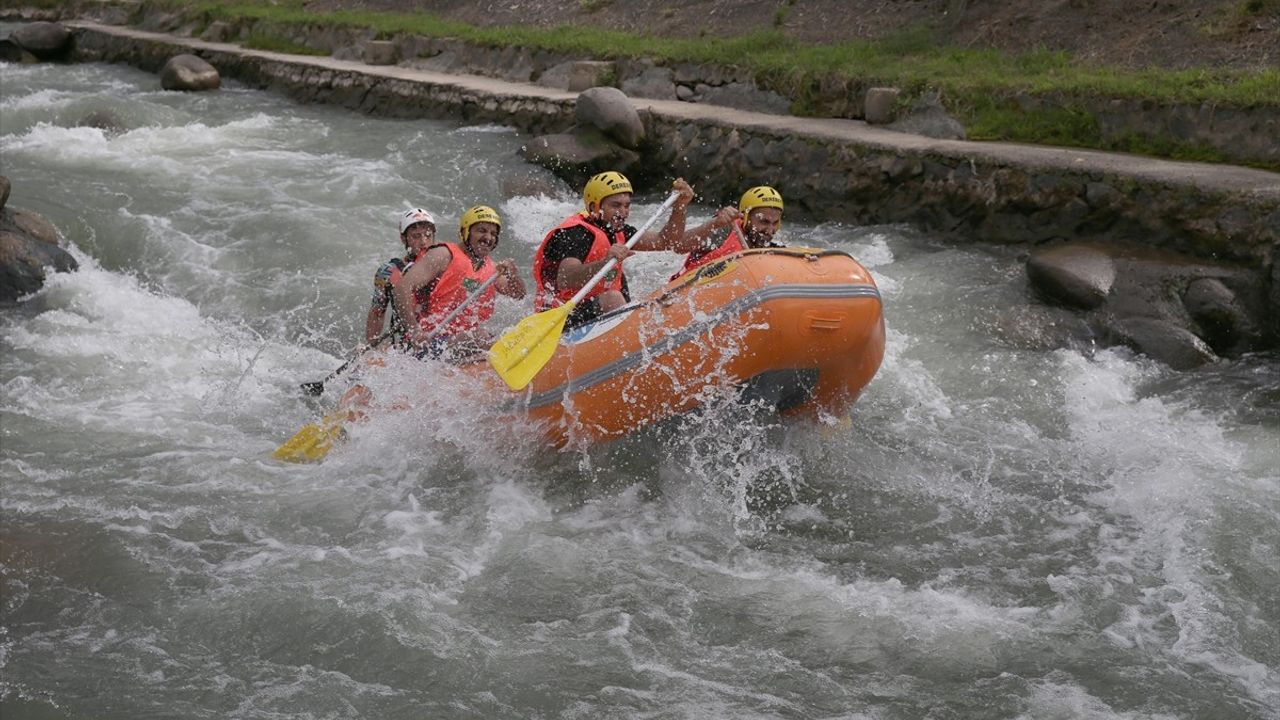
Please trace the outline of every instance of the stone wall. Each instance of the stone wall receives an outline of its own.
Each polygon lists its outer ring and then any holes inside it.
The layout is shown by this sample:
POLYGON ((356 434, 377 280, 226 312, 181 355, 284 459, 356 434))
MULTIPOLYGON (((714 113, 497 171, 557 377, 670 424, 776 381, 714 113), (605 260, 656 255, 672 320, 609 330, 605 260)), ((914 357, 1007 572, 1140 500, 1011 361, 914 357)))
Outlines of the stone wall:
MULTIPOLYGON (((652 190, 679 174, 691 179, 708 202, 732 202, 745 186, 768 183, 784 189, 788 214, 859 223, 912 223, 946 233, 961 241, 1025 244, 1035 252, 1084 240, 1100 243, 1116 271, 1116 301, 1091 310, 1083 336, 1128 344, 1181 368, 1212 360, 1216 353, 1236 354, 1280 345, 1280 175, 1230 166, 1196 165, 1070 149, 940 140, 872 128, 856 121, 807 119, 702 107, 680 101, 635 101, 645 129, 633 182, 652 190), (1212 281, 1217 294, 1196 291, 1212 281), (1154 262, 1142 251, 1164 252, 1154 262)), ((577 94, 459 75, 431 74, 397 66, 249 51, 233 46, 112 28, 76 26, 72 54, 75 60, 126 63, 155 72, 174 54, 193 53, 210 62, 222 75, 305 102, 327 103, 381 116, 451 118, 465 123, 505 123, 533 136, 574 131, 577 94)), ((1055 273, 1072 279, 1081 269, 1068 263, 1055 273)))
MULTIPOLYGON (((1275 244, 1280 241, 1280 183, 1269 193, 1232 192, 1203 188, 1180 179, 1176 163, 1163 181, 1115 170, 1075 169, 1074 163, 1090 153, 1045 150, 1023 164, 974 143, 909 141, 913 136, 885 133, 905 141, 869 141, 835 132, 817 134, 705 116, 696 119, 651 111, 643 113, 648 139, 641 151, 654 179, 675 174, 698 179, 699 192, 714 200, 729 200, 750 184, 769 183, 785 188, 791 212, 861 223, 912 223, 989 242, 1039 242, 1056 238, 1115 238, 1269 269, 1275 244)), ((302 102, 327 103, 381 116, 451 118, 470 123, 489 122, 508 124, 530 134, 563 132, 574 124, 573 95, 480 92, 461 84, 417 81, 360 65, 244 51, 224 45, 193 50, 223 73, 255 87, 276 91, 302 102)), ((74 55, 78 60, 120 62, 156 72, 172 54, 194 49, 163 36, 130 37, 83 27, 76 29, 74 55)))
MULTIPOLYGON (((1238 163, 1280 167, 1280 112, 1274 104, 1258 107, 1236 107, 1206 103, 1189 104, 1083 95, 1070 97, 1013 92, 993 100, 1021 113, 1066 111, 1093 119, 1104 142, 1140 142, 1155 146, 1179 143, 1206 148, 1238 163)), ((830 77, 815 79, 802 87, 765 85, 744 67, 681 63, 665 65, 641 58, 611 61, 599 77, 634 97, 677 100, 782 114, 801 107, 806 115, 864 120, 865 96, 872 87, 857 79, 830 77)), ((263 32, 342 59, 365 59, 367 44, 378 39, 375 31, 317 23, 282 25, 263 20, 215 21, 201 11, 178 11, 151 3, 122 0, 70 0, 57 9, 9 11, 26 19, 91 19, 108 24, 131 24, 146 30, 198 37, 217 42, 238 42, 263 32)), ((449 38, 433 38, 400 34, 380 41, 391 45, 393 62, 442 71, 482 75, 519 82, 559 83, 564 65, 591 60, 524 46, 484 47, 449 38)))
MULTIPOLYGON (((1093 119, 1104 142, 1142 141, 1156 146, 1179 143, 1207 148, 1234 162, 1280 167, 1280 112, 1274 104, 1262 107, 1237 107, 1090 96, 1035 95, 1023 92, 1013 92, 994 100, 1022 113, 1069 111, 1093 119)), ((871 87, 860 80, 826 77, 800 87, 763 84, 748 68, 690 63, 665 64, 642 58, 613 61, 607 80, 633 97, 705 103, 782 115, 798 108, 813 116, 864 120, 864 98, 871 87)), ((499 78, 516 82, 538 82, 552 70, 572 62, 591 59, 525 47, 483 47, 452 38, 430 38, 400 33, 384 41, 394 46, 395 61, 414 67, 499 78)), ((243 41, 259 31, 344 59, 362 59, 366 43, 375 39, 373 30, 338 27, 319 23, 282 25, 248 19, 233 23, 209 22, 203 14, 159 8, 145 2, 138 5, 129 22, 151 31, 199 36, 212 41, 243 41)))
POLYGON ((1280 200, 1201 190, 1188 185, 1148 181, 1124 173, 1018 164, 973 153, 940 152, 926 146, 918 150, 879 146, 831 138, 816 140, 789 133, 711 123, 690 123, 650 116, 651 137, 660 138, 654 152, 661 164, 689 177, 699 177, 699 189, 712 189, 728 201, 737 189, 759 181, 785 186, 789 205, 824 218, 861 223, 910 223, 992 243, 1033 243, 1083 237, 1131 241, 1195 255, 1236 261, 1257 267, 1269 266, 1280 232, 1280 200))
MULTIPOLYGON (((291 60, 278 60, 259 54, 201 49, 195 53, 215 66, 223 75, 257 88, 278 92, 299 102, 331 104, 377 116, 415 118, 449 118, 472 123, 497 123, 513 126, 527 132, 552 132, 566 128, 573 123, 574 102, 572 98, 555 99, 518 95, 498 96, 470 91, 458 85, 423 83, 371 74, 355 69, 333 69, 291 60)), ((145 40, 77 27, 73 55, 77 61, 122 63, 153 72, 158 71, 174 53, 189 51, 165 40, 145 40)))

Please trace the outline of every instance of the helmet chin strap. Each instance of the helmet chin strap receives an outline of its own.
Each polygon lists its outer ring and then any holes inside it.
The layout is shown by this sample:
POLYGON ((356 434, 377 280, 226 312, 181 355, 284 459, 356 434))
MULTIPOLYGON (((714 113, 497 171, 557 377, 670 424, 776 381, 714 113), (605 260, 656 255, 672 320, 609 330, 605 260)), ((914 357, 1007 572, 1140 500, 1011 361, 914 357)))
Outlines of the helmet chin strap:
POLYGON ((470 232, 468 232, 468 238, 462 241, 462 246, 474 268, 478 269, 484 260, 478 256, 475 251, 470 236, 470 232))

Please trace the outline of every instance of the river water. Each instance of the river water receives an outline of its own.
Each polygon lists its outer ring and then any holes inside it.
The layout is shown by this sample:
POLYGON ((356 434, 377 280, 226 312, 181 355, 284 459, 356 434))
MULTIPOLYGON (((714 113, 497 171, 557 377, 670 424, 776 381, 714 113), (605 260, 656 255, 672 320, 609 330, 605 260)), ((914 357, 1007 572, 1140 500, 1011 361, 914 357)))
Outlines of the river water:
MULTIPOLYGON (((368 118, 330 107, 303 106, 231 83, 211 95, 160 92, 156 76, 119 66, 2 66, 0 161, 14 185, 10 205, 38 211, 59 226, 81 266, 0 317, 0 712, 22 718, 1280 718, 1280 362, 1260 356, 1178 374, 1121 350, 1029 350, 999 332, 1028 300, 1017 249, 959 247, 904 227, 859 227, 788 218, 785 240, 845 249, 870 267, 884 295, 889 333, 885 363, 847 422, 783 424, 727 404, 603 447, 556 452, 456 399, 427 363, 395 368, 419 395, 411 410, 373 419, 320 465, 286 465, 270 459, 272 449, 326 407, 301 395, 298 383, 325 377, 358 342, 374 268, 397 252, 396 212, 419 205, 438 213, 445 238, 467 205, 492 203, 507 222, 497 254, 525 267, 541 234, 578 205, 571 190, 509 198, 504 183, 529 174, 512 128, 368 118), (76 126, 93 110, 112 110, 124 133, 76 126)), ((637 295, 658 286, 679 259, 657 252, 628 261, 637 295)), ((529 307, 504 300, 494 326, 523 318, 529 307)), ((661 198, 644 197, 632 216, 644 220, 661 198)))

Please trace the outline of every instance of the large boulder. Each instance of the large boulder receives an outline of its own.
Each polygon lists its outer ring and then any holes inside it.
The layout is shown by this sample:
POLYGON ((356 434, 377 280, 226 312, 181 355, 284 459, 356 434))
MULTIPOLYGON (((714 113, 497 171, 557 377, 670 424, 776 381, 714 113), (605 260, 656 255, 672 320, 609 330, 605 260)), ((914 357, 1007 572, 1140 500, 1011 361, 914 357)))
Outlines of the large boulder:
POLYGON ((0 39, 0 62, 6 62, 24 64, 33 64, 40 61, 37 57, 10 39, 0 39))
POLYGON ((1073 307, 1088 309, 1100 306, 1106 299, 1116 278, 1116 272, 1113 260, 1107 253, 1092 245, 1081 243, 1072 243, 1038 248, 1031 254, 1026 264, 1028 276, 1034 288, 1043 296, 1051 300, 1073 307))
MULTIPOLYGON (((1268 287, 1266 300, 1265 323, 1265 331, 1269 334, 1271 342, 1280 344, 1280 241, 1272 245, 1270 269, 1267 280, 1268 287)), ((1276 216, 1280 218, 1280 211, 1276 211, 1276 216)))
POLYGON ((567 61, 550 67, 537 78, 536 84, 543 86, 574 92, 580 92, 602 84, 609 76, 616 73, 615 63, 608 61, 567 61))
POLYGON ((41 21, 28 24, 12 32, 9 37, 12 42, 41 60, 54 60, 64 58, 69 49, 71 42, 71 32, 59 23, 41 21))
POLYGON ((1217 357, 1212 350, 1203 340, 1187 329, 1159 319, 1151 318, 1128 318, 1109 323, 1109 330, 1124 344, 1177 370, 1189 370, 1215 361, 1217 357))
POLYGON ((224 43, 231 41, 235 34, 235 29, 230 23, 223 21, 215 21, 210 23, 200 35, 201 39, 211 42, 224 43))
POLYGON ((170 58, 160 72, 162 88, 167 90, 198 91, 212 90, 220 87, 220 77, 217 70, 208 62, 194 55, 182 54, 170 58))
POLYGON ((55 226, 41 215, 30 211, 18 208, 8 208, 3 211, 3 226, 27 236, 41 243, 55 246, 59 245, 59 234, 55 226))
POLYGON ((965 139, 967 134, 962 124, 947 112, 937 94, 927 93, 913 103, 905 116, 888 124, 887 129, 939 139, 965 139))
POLYGON ((1191 281, 1182 297, 1183 305, 1199 328, 1199 334, 1218 353, 1229 353, 1235 351, 1246 351, 1252 348, 1253 341, 1259 334, 1246 308, 1237 295, 1218 277, 1202 277, 1191 281))
POLYGON ((864 103, 864 117, 867 123, 871 124, 882 125, 892 122, 896 117, 898 103, 901 92, 898 88, 888 87, 872 87, 866 91, 864 103))
POLYGON ((1235 356, 1265 346, 1265 320, 1268 316, 1266 279, 1254 269, 1154 249, 1135 243, 1096 243, 1079 241, 1037 248, 1030 255, 1026 267, 1031 287, 1047 302, 1077 310, 1100 341, 1127 345, 1176 369, 1191 369, 1215 360, 1218 356, 1235 356))
MULTIPOLYGON (((3 208, 0 212, 0 304, 12 304, 21 297, 40 289, 46 278, 46 269, 50 267, 59 272, 76 270, 78 266, 74 258, 57 245, 58 235, 56 228, 40 215, 28 211, 3 208)), ((8 181, 4 178, 4 186, 8 187, 8 181)))
POLYGON ((640 154, 622 147, 604 137, 597 130, 539 136, 522 148, 522 155, 528 161, 547 168, 573 186, 579 186, 592 175, 609 170, 616 170, 626 173, 640 161, 640 154))
POLYGON ((631 96, 662 100, 678 100, 676 85, 673 79, 673 74, 670 69, 658 66, 648 66, 637 75, 626 78, 620 84, 623 92, 631 96))
POLYGON ((699 84, 693 97, 698 102, 762 113, 785 115, 790 113, 791 100, 775 92, 759 90, 753 83, 739 83, 735 82, 719 86, 706 86, 699 84))
POLYGON ((634 150, 639 147, 645 136, 644 126, 637 111, 627 96, 622 91, 612 87, 594 87, 580 93, 576 102, 575 117, 580 127, 597 129, 623 147, 634 150))

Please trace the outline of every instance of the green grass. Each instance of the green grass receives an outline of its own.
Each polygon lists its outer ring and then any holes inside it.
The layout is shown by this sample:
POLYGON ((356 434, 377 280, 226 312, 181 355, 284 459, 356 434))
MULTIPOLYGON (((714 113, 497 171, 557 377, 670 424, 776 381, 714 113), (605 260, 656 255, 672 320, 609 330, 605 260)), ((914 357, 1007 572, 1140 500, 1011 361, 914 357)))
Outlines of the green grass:
MULTIPOLYGON (((792 109, 797 114, 816 114, 821 84, 852 88, 883 84, 900 87, 908 98, 927 89, 938 92, 949 109, 960 117, 974 139, 998 139, 1110 149, 1158 150, 1164 156, 1204 156, 1204 149, 1180 149, 1173 143, 1131 141, 1121 148, 1100 138, 1097 121, 1085 110, 1072 108, 1073 99, 1100 98, 1138 99, 1159 104, 1203 104, 1241 108, 1280 107, 1280 71, 1126 69, 1085 64, 1065 53, 1043 51, 1020 54, 942 45, 937 31, 927 26, 907 27, 883 39, 816 46, 786 37, 776 25, 744 36, 686 39, 634 35, 591 28, 476 27, 425 13, 405 14, 347 11, 319 14, 303 11, 304 0, 206 0, 190 3, 173 0, 145 0, 152 5, 202 16, 204 21, 250 19, 268 22, 247 45, 281 52, 316 54, 282 37, 279 29, 294 25, 330 25, 373 29, 381 39, 403 34, 455 38, 491 48, 518 45, 568 54, 610 59, 645 56, 659 61, 738 65, 751 69, 759 86, 796 99, 792 109), (1022 112, 1013 100, 1021 95, 1052 96, 1063 109, 1022 112)), ((1280 0, 1240 0, 1219 23, 1233 27, 1280 8, 1280 0)), ((61 5, 57 0, 22 0, 22 6, 61 5)), ((581 7, 602 8, 611 0, 580 0, 581 7)), ((775 19, 783 21, 794 0, 786 0, 775 19)), ((0 0, 5 5, 18 0, 0 0)))
MULTIPOLYGON (((1147 99, 1169 103, 1212 103, 1243 107, 1280 105, 1280 71, 1253 72, 1206 69, 1176 71, 1157 69, 1134 70, 1087 65, 1063 53, 1041 51, 1018 55, 993 50, 940 46, 932 29, 914 26, 882 40, 815 45, 795 41, 774 27, 744 36, 685 39, 631 35, 592 28, 589 32, 525 27, 484 28, 451 21, 426 13, 403 14, 351 11, 317 14, 302 11, 302 0, 253 3, 234 0, 181 3, 174 0, 152 0, 167 5, 208 13, 211 19, 256 18, 278 23, 370 27, 386 38, 401 33, 457 38, 490 47, 518 45, 610 59, 644 56, 666 61, 732 64, 749 67, 765 85, 788 94, 814 79, 833 74, 875 83, 894 84, 910 92, 927 86, 940 90, 945 98, 955 99, 986 94, 1046 93, 1147 99)), ((1280 0, 1242 0, 1240 13, 1260 13, 1280 0)))
POLYGON ((298 55, 328 55, 328 52, 303 45, 268 31, 262 30, 256 30, 241 44, 248 48, 273 52, 298 55))

